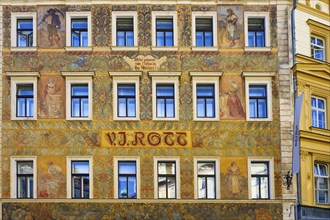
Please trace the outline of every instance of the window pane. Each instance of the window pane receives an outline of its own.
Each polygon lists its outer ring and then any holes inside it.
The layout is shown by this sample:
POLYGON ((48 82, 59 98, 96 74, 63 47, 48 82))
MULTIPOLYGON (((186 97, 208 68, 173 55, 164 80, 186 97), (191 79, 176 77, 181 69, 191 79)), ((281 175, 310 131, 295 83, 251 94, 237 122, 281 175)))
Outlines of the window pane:
POLYGON ((28 198, 33 198, 33 192, 34 194, 33 187, 33 176, 29 176, 28 178, 27 176, 28 190, 28 198))
POLYGON ((327 165, 323 164, 319 164, 319 169, 321 177, 322 176, 328 176, 328 172, 327 165))
POLYGON ((28 30, 31 29, 32 31, 33 27, 33 20, 31 19, 23 19, 25 20, 18 19, 17 22, 17 28, 20 29, 28 30))
POLYGON ((198 177, 198 198, 206 198, 206 178, 204 177, 198 177))
POLYGON ((250 86, 249 89, 249 96, 252 97, 266 97, 266 86, 250 86))
POLYGON ((205 111, 205 100, 203 99, 197 99, 197 117, 204 117, 206 116, 205 111))
POLYGON ((257 118, 257 100, 253 99, 250 99, 249 102, 249 108, 250 114, 250 118, 257 118))
POLYGON ((126 46, 134 46, 134 35, 132 31, 127 31, 126 34, 126 46))
POLYGON ((126 116, 131 117, 135 117, 136 115, 136 109, 135 98, 128 98, 128 115, 126 116))
POLYGON ((312 97, 312 107, 316 107, 317 100, 315 99, 317 98, 312 97))
POLYGON ((81 46, 88 46, 88 32, 81 32, 81 46))
POLYGON ((173 46, 173 32, 165 32, 166 43, 165 46, 173 46))
POLYGON ((256 177, 251 177, 251 192, 252 198, 260 198, 259 195, 259 179, 256 177))
POLYGON ((318 108, 323 109, 324 109, 324 101, 320 99, 318 99, 318 108))
POLYGON ((19 32, 18 35, 18 45, 16 46, 21 47, 26 47, 28 46, 27 41, 28 43, 27 36, 28 35, 26 35, 21 32, 19 32))
POLYGON ((80 45, 80 38, 79 37, 80 35, 76 33, 72 32, 72 36, 71 43, 73 47, 79 47, 80 45))
POLYGON ((72 173, 75 174, 89 174, 89 162, 87 161, 75 161, 73 162, 72 163, 72 173))
POLYGON ((85 198, 89 198, 89 177, 85 176, 83 178, 83 197, 85 198))
POLYGON ((318 191, 319 195, 318 200, 319 198, 319 203, 327 203, 329 202, 328 199, 329 198, 328 191, 320 190, 318 191))
POLYGON ((319 39, 318 38, 316 44, 320 46, 321 47, 323 47, 323 40, 319 39))
POLYGON ((125 117, 127 116, 126 111, 126 98, 118 98, 118 116, 121 117, 125 117))
POLYGON ((215 198, 215 181, 214 177, 207 177, 207 198, 215 198))
POLYGON ((312 126, 314 127, 318 127, 317 120, 317 111, 316 110, 312 110, 312 126))
POLYGON ((318 166, 317 164, 314 164, 314 175, 319 175, 319 171, 318 166))
POLYGON ((78 99, 73 98, 72 101, 71 106, 72 110, 71 108, 71 113, 72 117, 80 117, 80 100, 78 99))
POLYGON ((119 177, 119 198, 127 198, 127 181, 126 177, 119 177))
POLYGON ((264 32, 256 32, 257 38, 257 46, 260 47, 264 47, 265 45, 264 32))
POLYGON ((88 104, 88 99, 81 99, 81 103, 82 107, 81 112, 81 117, 88 117, 89 113, 88 104))
POLYGON ((311 42, 312 44, 316 44, 316 40, 315 37, 311 37, 311 42))
POLYGON ((136 177, 128 177, 128 198, 136 198, 136 177))
POLYGON ((165 117, 165 100, 163 99, 157 99, 157 117, 165 117))
POLYGON ((159 162, 158 165, 158 174, 175 174, 175 163, 173 162, 159 162))
POLYGON ((254 175, 268 175, 268 163, 266 162, 259 162, 257 163, 251 163, 251 174, 254 175))
POLYGON ((248 31, 263 31, 264 29, 264 18, 248 18, 248 31))
POLYGON ((171 19, 156 19, 156 29, 159 30, 173 30, 173 20, 171 19))
POLYGON ((203 32, 196 32, 196 46, 204 46, 204 37, 203 32))
POLYGON ((214 86, 212 85, 198 85, 197 88, 197 94, 198 98, 200 96, 205 96, 214 97, 214 86))
POLYGON ((200 162, 197 164, 198 174, 201 175, 215 175, 215 166, 214 168, 215 164, 212 162, 200 162))
POLYGON ((26 116, 29 117, 33 117, 34 107, 34 103, 33 98, 28 98, 26 99, 27 109, 26 116))
POLYGON ((24 98, 17 98, 17 117, 25 117, 27 116, 25 110, 26 107, 25 100, 24 98))
POLYGON ((166 117, 174 117, 174 99, 167 99, 166 102, 166 117))
POLYGON ((135 85, 118 85, 118 95, 121 96, 135 96, 135 85))
POLYGON ((82 186, 81 177, 77 176, 73 176, 72 179, 73 186, 72 187, 73 198, 81 198, 81 194, 82 186))
POLYGON ((27 190, 28 188, 28 183, 26 178, 24 177, 18 177, 17 188, 18 193, 17 198, 27 198, 28 194, 27 190))
POLYGON ((33 96, 33 85, 31 84, 29 85, 17 85, 17 95, 22 96, 20 95, 24 96, 22 95, 27 96, 33 96))
POLYGON ((258 113, 259 113, 258 117, 261 118, 266 118, 267 116, 267 104, 266 99, 259 99, 258 102, 258 113))
POLYGON ((268 177, 261 177, 260 190, 261 188, 261 198, 269 198, 268 191, 268 177))
POLYGON ((156 33, 157 37, 156 41, 157 41, 156 45, 159 46, 165 46, 165 43, 164 32, 158 32, 156 33))
POLYGON ((319 182, 319 189, 324 189, 322 190, 326 189, 325 190, 329 189, 328 182, 328 178, 318 178, 319 182))
POLYGON ((162 86, 157 85, 157 96, 172 96, 173 98, 174 94, 174 89, 173 85, 160 85, 162 86))
POLYGON ((196 31, 212 31, 213 27, 213 22, 212 18, 196 18, 196 31))
POLYGON ((166 198, 166 177, 158 177, 158 197, 161 198, 166 198))
POLYGON ((248 32, 248 46, 252 47, 256 46, 255 43, 255 32, 248 32))
POLYGON ((72 85, 72 96, 88 96, 88 85, 72 85))
POLYGON ((167 178, 168 190, 168 198, 176 198, 176 182, 175 177, 169 177, 167 178))
POLYGON ((119 162, 119 174, 136 174, 136 162, 119 162))
POLYGON ((117 31, 117 43, 116 41, 117 45, 118 46, 125 46, 125 32, 121 31, 117 31))
POLYGON ((206 103, 207 113, 206 117, 214 117, 215 115, 215 100, 213 99, 206 99, 206 103))
POLYGON ((213 33, 211 32, 205 32, 205 45, 203 46, 213 46, 213 33))
POLYGON ((117 32, 120 31, 129 31, 133 32, 133 19, 132 17, 130 18, 117 18, 116 23, 117 28, 117 32))
POLYGON ((33 162, 31 161, 20 161, 18 162, 17 163, 17 170, 18 168, 17 173, 20 174, 33 174, 33 162))
POLYGON ((318 114, 318 121, 319 119, 318 126, 320 128, 325 128, 325 112, 323 112, 319 111, 318 114))
POLYGON ((87 19, 72 19, 71 22, 72 27, 71 25, 71 27, 74 29, 87 29, 87 19))

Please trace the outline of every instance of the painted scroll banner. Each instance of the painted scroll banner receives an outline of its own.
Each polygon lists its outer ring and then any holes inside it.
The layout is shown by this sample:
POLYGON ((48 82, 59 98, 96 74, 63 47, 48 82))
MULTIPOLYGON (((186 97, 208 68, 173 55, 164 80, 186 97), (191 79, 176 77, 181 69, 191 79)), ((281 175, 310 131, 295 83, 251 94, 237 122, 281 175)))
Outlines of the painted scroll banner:
POLYGON ((169 131, 102 131, 102 139, 101 146, 104 147, 192 147, 191 135, 191 131, 174 131, 169 131))

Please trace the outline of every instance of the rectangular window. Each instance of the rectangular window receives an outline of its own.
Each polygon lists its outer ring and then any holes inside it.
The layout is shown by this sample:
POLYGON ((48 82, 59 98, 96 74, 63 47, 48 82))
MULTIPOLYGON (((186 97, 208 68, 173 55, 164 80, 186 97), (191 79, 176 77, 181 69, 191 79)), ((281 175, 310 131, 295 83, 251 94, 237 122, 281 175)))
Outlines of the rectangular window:
POLYGON ((71 87, 71 117, 74 118, 79 118, 88 117, 89 115, 89 107, 88 88, 88 84, 72 84, 71 87))
POLYGON ((166 117, 170 118, 174 118, 175 117, 175 113, 174 94, 174 85, 169 85, 163 84, 165 85, 157 85, 156 88, 156 103, 157 107, 156 108, 157 113, 157 117, 162 118, 166 118, 166 117))
POLYGON ((81 160, 77 161, 71 161, 71 183, 72 191, 71 189, 72 194, 72 198, 89 198, 90 196, 90 179, 89 175, 90 171, 89 161, 84 161, 81 160))
POLYGON ((213 18, 196 18, 196 46, 213 46, 213 18))
POLYGON ((269 183, 270 185, 269 166, 269 162, 267 161, 264 162, 260 161, 253 161, 252 160, 250 170, 251 168, 250 174, 251 172, 251 189, 252 199, 269 199, 270 197, 270 190, 269 183))
POLYGON ((249 85, 249 106, 250 118, 267 118, 267 89, 266 85, 249 85))
POLYGON ((30 199, 34 197, 34 184, 33 179, 34 181, 33 174, 33 169, 34 169, 33 165, 33 161, 25 161, 21 160, 16 162, 17 164, 16 163, 17 172, 16 170, 17 176, 17 198, 19 198, 30 199))
POLYGON ((158 175, 158 198, 165 199, 175 199, 176 197, 176 162, 174 161, 158 161, 157 165, 158 175))
POLYGON ((329 168, 327 164, 326 164, 318 162, 314 163, 314 172, 315 186, 314 184, 315 190, 315 202, 321 204, 329 204, 329 189, 330 191, 329 184, 329 168))
POLYGON ((16 117, 33 117, 34 115, 34 97, 33 84, 17 84, 16 101, 16 117))
POLYGON ((116 37, 117 43, 116 41, 116 46, 134 46, 134 28, 133 17, 129 18, 125 18, 127 17, 123 18, 117 18, 116 21, 117 34, 116 37))
POLYGON ((156 21, 156 45, 159 46, 172 46, 174 45, 173 42, 174 41, 173 36, 173 18, 157 18, 156 21))
POLYGON ((136 161, 118 161, 118 198, 127 199, 133 199, 137 198, 137 172, 136 161))
POLYGON ((265 23, 264 18, 248 18, 248 46, 251 47, 265 47, 265 23))
POLYGON ((215 91, 214 84, 197 84, 196 92, 197 98, 197 117, 200 118, 214 118, 215 116, 215 91))
POLYGON ((72 18, 71 21, 71 46, 74 47, 84 47, 88 46, 88 25, 87 18, 72 18))
POLYGON ((325 129, 326 127, 326 110, 325 106, 326 106, 325 100, 317 97, 313 97, 311 98, 312 114, 312 126, 315 127, 325 129))
POLYGON ((17 47, 32 47, 33 45, 33 19, 17 19, 17 47))
POLYGON ((197 164, 197 170, 198 186, 197 184, 198 190, 198 198, 201 199, 215 199, 216 197, 216 188, 215 163, 214 161, 198 161, 197 164))
POLYGON ((118 117, 136 117, 136 103, 135 84, 118 84, 117 88, 118 102, 118 117))
POLYGON ((318 37, 314 36, 312 36, 311 39, 311 56, 316 59, 320 60, 325 61, 325 51, 324 40, 318 37))

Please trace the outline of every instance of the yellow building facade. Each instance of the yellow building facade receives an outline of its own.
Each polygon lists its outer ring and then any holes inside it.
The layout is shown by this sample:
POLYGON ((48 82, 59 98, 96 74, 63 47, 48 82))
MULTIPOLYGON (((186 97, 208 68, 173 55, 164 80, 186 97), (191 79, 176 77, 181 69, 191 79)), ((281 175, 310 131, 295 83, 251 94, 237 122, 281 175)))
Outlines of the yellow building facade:
POLYGON ((293 67, 293 72, 297 80, 297 95, 304 94, 303 102, 301 111, 300 128, 300 190, 298 212, 299 219, 328 219, 330 215, 329 208, 329 176, 330 154, 330 132, 329 128, 330 122, 330 48, 330 36, 329 1, 298 1, 295 20, 296 27, 296 63, 293 67))

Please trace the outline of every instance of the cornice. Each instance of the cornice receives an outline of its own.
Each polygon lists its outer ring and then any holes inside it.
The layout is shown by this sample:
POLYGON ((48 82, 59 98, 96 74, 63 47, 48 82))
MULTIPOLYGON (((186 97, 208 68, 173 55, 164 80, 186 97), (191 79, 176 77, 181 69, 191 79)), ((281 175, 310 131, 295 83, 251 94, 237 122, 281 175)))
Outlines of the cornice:
POLYGON ((313 132, 308 131, 300 130, 300 137, 303 138, 319 141, 324 142, 328 144, 330 144, 330 130, 322 129, 312 128, 313 132))
POLYGON ((329 19, 329 13, 326 13, 316 9, 304 4, 300 3, 298 3, 297 8, 297 10, 303 11, 304 12, 315 16, 325 20, 328 21, 329 19))

